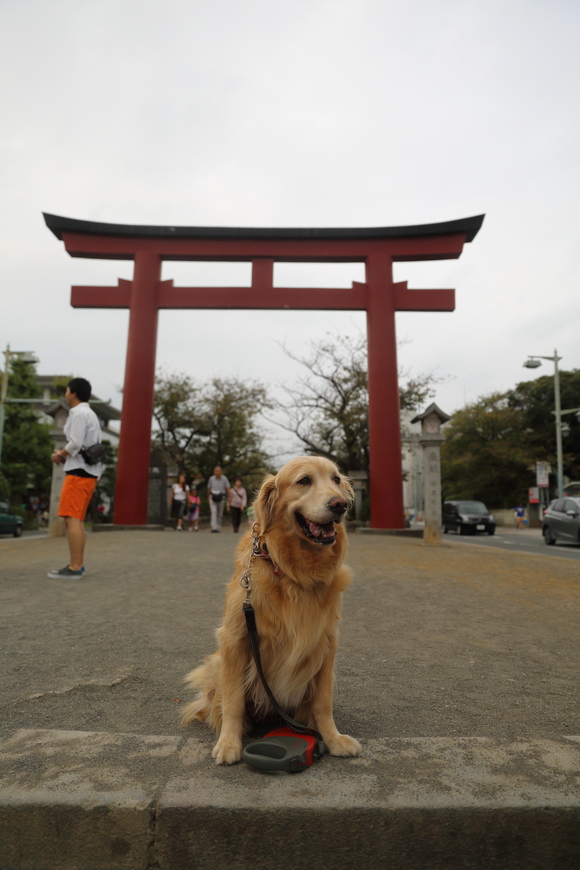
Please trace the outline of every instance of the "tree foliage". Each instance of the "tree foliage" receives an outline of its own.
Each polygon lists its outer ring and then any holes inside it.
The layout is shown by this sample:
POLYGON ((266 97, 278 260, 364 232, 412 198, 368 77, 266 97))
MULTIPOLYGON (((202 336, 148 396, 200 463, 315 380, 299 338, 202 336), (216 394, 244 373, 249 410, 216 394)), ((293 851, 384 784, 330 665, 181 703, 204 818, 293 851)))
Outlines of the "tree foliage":
POLYGON ((263 448, 263 437, 259 427, 261 412, 271 405, 265 387, 257 382, 246 383, 234 378, 214 378, 206 384, 197 384, 189 375, 159 373, 155 381, 154 416, 157 426, 155 439, 167 462, 193 479, 208 479, 216 465, 221 465, 232 484, 235 476, 241 476, 245 483, 257 482, 271 467, 270 458, 263 448))
POLYGON ((535 471, 531 469, 529 447, 522 435, 522 425, 521 414, 509 405, 507 394, 494 393, 456 412, 445 428, 445 442, 441 448, 442 492, 443 499, 471 499, 480 500, 495 508, 512 507, 519 501, 527 500, 527 488, 535 483, 535 471))
MULTIPOLYGON (((9 403, 5 407, 5 418, 2 453, 2 472, 9 487, 12 499, 24 497, 29 486, 33 487, 36 492, 50 492, 50 487, 52 467, 50 459, 54 446, 50 433, 51 425, 40 422, 37 411, 33 403, 9 403)), ((22 361, 18 356, 12 356, 10 363, 7 398, 28 399, 38 398, 38 388, 36 378, 36 366, 22 361)))
MULTIPOLYGON (((511 390, 486 396, 456 412, 445 429, 446 439, 441 451, 443 494, 445 498, 479 499, 494 507, 511 507, 518 502, 527 500, 527 489, 536 485, 536 462, 548 462, 553 468, 551 496, 556 494, 555 470, 557 466, 554 380, 553 376, 544 376, 535 380, 521 383, 511 390)), ((574 413, 561 417, 570 426, 570 436, 562 438, 564 474, 574 480, 580 480, 580 424, 574 413)), ((580 408, 580 371, 560 372, 560 389, 562 410, 580 408)))
POLYGON ((116 487, 116 479, 118 455, 118 448, 108 439, 103 437, 102 442, 107 448, 107 459, 102 476, 98 481, 95 500, 97 505, 101 502, 104 496, 108 500, 110 507, 110 517, 113 513, 116 487))
POLYGON ((166 461, 176 465, 179 472, 185 472, 189 464, 193 462, 193 457, 200 442, 211 433, 211 423, 206 415, 202 395, 202 388, 197 386, 191 377, 185 374, 169 374, 159 373, 155 380, 154 405, 154 416, 157 426, 155 438, 166 461))
MULTIPOLYGON (((286 354, 305 368, 308 374, 298 379, 296 387, 285 386, 287 401, 276 404, 282 418, 277 421, 286 431, 292 432, 301 443, 301 448, 308 453, 323 455, 333 460, 344 470, 368 470, 369 462, 367 344, 366 337, 361 335, 354 339, 327 335, 325 339, 311 343, 309 356, 298 357, 285 348, 286 354)), ((401 409, 410 411, 418 409, 432 393, 436 379, 432 374, 413 377, 400 372, 401 385, 399 391, 401 409)))
MULTIPOLYGON (((554 376, 542 376, 535 380, 521 383, 507 393, 509 406, 520 412, 526 441, 529 446, 531 461, 548 461, 555 471, 557 462, 556 445, 554 376)), ((562 422, 567 424, 570 429, 570 434, 562 438, 564 475, 574 480, 580 480, 580 422, 574 413, 562 415, 562 422)), ((560 395, 562 411, 580 408, 580 370, 560 371, 560 395)))

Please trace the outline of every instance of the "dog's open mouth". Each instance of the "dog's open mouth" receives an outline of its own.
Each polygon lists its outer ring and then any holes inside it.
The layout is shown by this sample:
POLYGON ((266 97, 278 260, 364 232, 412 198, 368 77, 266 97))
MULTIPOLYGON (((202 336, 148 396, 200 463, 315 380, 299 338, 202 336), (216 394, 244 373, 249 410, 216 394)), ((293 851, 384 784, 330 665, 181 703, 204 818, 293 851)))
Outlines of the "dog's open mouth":
POLYGON ((336 529, 334 521, 322 524, 307 519, 301 514, 297 512, 296 517, 299 525, 306 536, 315 543, 326 545, 333 544, 336 538, 336 529))

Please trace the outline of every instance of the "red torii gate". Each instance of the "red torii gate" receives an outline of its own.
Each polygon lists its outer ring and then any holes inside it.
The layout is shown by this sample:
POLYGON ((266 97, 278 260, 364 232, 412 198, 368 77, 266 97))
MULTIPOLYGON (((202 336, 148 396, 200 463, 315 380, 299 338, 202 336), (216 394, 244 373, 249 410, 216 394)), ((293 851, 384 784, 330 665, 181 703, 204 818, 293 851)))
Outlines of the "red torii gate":
POLYGON ((363 310, 367 312, 371 526, 378 529, 398 529, 404 526, 395 311, 454 311, 455 290, 409 290, 406 282, 393 283, 392 262, 459 258, 465 243, 472 241, 482 225, 484 215, 436 224, 368 229, 279 229, 184 227, 105 224, 44 214, 45 222, 73 257, 134 260, 133 281, 119 279, 117 287, 72 287, 71 305, 80 308, 128 308, 130 313, 117 474, 114 523, 145 526, 147 519, 148 481, 158 318, 158 309, 314 309, 363 310), (365 262, 365 283, 353 282, 351 289, 273 287, 274 262, 365 262), (162 260, 252 262, 252 287, 174 287, 172 280, 161 281, 162 260))

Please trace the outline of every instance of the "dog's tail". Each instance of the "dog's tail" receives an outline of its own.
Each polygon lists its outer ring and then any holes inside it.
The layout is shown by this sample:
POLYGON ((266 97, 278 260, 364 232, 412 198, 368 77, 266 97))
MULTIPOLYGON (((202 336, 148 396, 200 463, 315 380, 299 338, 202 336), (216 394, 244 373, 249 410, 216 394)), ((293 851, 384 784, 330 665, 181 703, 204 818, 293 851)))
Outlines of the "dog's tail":
POLYGON ((212 660, 218 655, 214 654, 206 659, 205 663, 188 674, 185 681, 190 688, 197 689, 198 693, 194 700, 186 705, 181 716, 181 725, 185 726, 190 724, 194 721, 206 722, 211 715, 212 705, 216 690, 216 680, 211 678, 215 671, 215 666, 212 660))

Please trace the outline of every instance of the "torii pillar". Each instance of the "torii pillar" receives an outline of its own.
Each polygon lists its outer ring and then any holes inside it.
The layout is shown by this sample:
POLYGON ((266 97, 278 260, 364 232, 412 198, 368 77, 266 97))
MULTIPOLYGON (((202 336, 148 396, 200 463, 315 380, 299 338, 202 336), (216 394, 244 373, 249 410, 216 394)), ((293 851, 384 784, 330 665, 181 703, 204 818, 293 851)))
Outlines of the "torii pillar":
POLYGON ((367 315, 368 352, 371 527, 378 529, 401 529, 404 522, 395 313, 399 311, 454 311, 455 290, 408 290, 406 282, 393 283, 392 262, 457 258, 480 229, 484 215, 431 225, 359 229, 264 229, 117 225, 78 220, 44 214, 45 222, 73 257, 134 260, 133 280, 119 280, 117 287, 72 287, 71 305, 84 308, 128 308, 130 313, 115 499, 115 525, 146 525, 158 314, 159 309, 208 309, 365 310, 367 315), (272 286, 274 262, 364 262, 366 280, 347 289, 313 288, 280 288, 272 286), (252 262, 251 287, 173 287, 173 281, 161 281, 162 260, 252 262))

